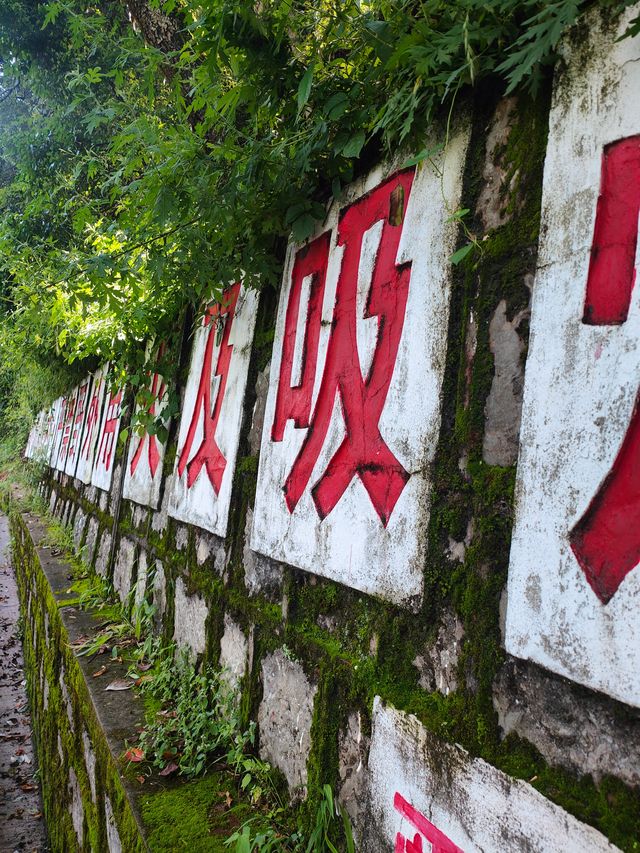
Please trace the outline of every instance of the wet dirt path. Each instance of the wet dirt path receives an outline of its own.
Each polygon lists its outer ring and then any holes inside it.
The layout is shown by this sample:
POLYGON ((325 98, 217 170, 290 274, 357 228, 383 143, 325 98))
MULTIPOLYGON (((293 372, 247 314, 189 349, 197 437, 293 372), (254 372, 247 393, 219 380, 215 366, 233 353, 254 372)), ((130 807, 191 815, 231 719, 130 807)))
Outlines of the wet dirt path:
POLYGON ((36 768, 23 668, 23 657, 19 631, 19 611, 17 587, 11 564, 8 519, 0 513, 0 852, 47 851, 46 837, 39 786, 34 776, 36 768))

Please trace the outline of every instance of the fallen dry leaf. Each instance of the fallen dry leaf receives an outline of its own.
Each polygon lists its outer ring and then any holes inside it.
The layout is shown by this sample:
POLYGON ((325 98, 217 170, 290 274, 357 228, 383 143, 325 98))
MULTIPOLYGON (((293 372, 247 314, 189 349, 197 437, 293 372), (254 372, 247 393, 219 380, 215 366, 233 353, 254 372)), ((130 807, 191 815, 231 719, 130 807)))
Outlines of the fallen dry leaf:
POLYGON ((137 665, 137 669, 142 672, 146 672, 150 669, 152 668, 153 664, 151 663, 140 663, 137 665))
POLYGON ((144 760, 144 753, 142 749, 135 747, 130 747, 124 754, 124 758, 130 762, 134 763, 138 763, 144 760))
POLYGON ((136 779, 140 784, 144 784, 145 780, 145 777, 142 775, 138 775, 137 777, 136 775, 136 779))
POLYGON ((108 667, 106 665, 102 665, 98 670, 93 673, 92 672, 92 677, 95 678, 101 676, 106 672, 108 671, 108 667))
POLYGON ((23 792, 27 792, 36 790, 36 785, 30 784, 24 784, 20 786, 20 787, 23 792))
POLYGON ((160 776, 166 777, 174 773, 178 770, 178 766, 175 762, 171 762, 164 767, 159 773, 160 776))
POLYGON ((119 679, 115 679, 104 689, 107 691, 122 691, 130 689, 133 685, 133 682, 121 678, 119 679))

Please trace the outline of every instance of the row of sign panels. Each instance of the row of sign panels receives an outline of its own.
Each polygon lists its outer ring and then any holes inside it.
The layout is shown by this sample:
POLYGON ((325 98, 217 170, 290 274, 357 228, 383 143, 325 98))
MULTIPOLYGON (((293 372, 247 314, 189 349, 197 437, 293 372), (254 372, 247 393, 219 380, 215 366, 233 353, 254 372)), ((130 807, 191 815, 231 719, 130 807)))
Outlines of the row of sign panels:
MULTIPOLYGON (((638 51, 638 38, 615 42, 594 25, 589 57, 575 53, 554 92, 544 182, 542 231, 532 313, 518 473, 516 519, 510 564, 506 632, 506 650, 631 704, 640 705, 640 556, 640 420, 637 391, 640 378, 640 292, 634 287, 640 191, 640 64, 630 61, 638 51)), ((429 165, 385 175, 380 169, 352 187, 345 202, 331 208, 321 230, 306 246, 289 248, 278 314, 262 441, 251 545, 259 553, 410 608, 421 602, 431 487, 430 470, 439 436, 441 391, 447 343, 451 254, 457 232, 447 213, 458 207, 468 134, 463 128, 448 144, 435 172, 429 165)), ((196 334, 183 408, 169 507, 170 515, 225 536, 257 302, 256 294, 237 285, 228 290, 222 307, 205 317, 196 334)), ((39 420, 50 465, 104 489, 109 486, 118 422, 119 395, 105 392, 105 372, 101 370, 39 420)), ((162 446, 151 435, 131 442, 124 487, 126 497, 155 507, 162 471, 162 446)))

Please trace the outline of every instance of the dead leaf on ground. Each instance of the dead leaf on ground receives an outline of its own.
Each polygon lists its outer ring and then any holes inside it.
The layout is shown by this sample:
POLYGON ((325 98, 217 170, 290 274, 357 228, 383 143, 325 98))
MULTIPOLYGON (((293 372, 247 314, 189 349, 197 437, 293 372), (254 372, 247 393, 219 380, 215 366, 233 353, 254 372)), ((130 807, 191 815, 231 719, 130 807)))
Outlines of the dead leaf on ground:
POLYGON ((166 777, 174 773, 178 770, 178 766, 175 762, 171 762, 164 767, 159 773, 159 777, 160 776, 166 777))
POLYGON ((153 664, 151 663, 140 663, 137 665, 137 669, 142 672, 146 672, 150 669, 152 668, 153 664))
POLYGON ((124 754, 124 758, 130 762, 134 763, 138 763, 144 760, 144 754, 143 750, 137 747, 130 747, 124 754))
POLYGON ((102 665, 98 670, 93 673, 92 672, 92 677, 95 678, 101 676, 108 671, 108 667, 106 665, 102 665))
POLYGON ((127 690, 132 688, 133 682, 121 678, 119 679, 115 679, 104 689, 107 691, 122 691, 127 690))
POLYGON ((145 778, 143 775, 139 775, 135 777, 136 779, 140 784, 144 784, 145 780, 145 778))

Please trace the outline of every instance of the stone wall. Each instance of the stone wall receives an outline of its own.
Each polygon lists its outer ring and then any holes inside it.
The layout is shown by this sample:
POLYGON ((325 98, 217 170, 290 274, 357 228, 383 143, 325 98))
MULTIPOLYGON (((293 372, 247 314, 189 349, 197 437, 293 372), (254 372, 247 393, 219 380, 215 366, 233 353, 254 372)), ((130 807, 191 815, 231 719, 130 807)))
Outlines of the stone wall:
MULTIPOLYGON (((23 639, 27 684, 32 712, 35 742, 42 785, 44 810, 51 851, 82 850, 137 853, 146 850, 136 804, 125 789, 116 757, 124 749, 125 737, 132 736, 143 715, 141 705, 131 696, 113 692, 105 694, 103 685, 91 687, 90 662, 76 657, 72 644, 98 623, 72 605, 76 599, 67 591, 69 565, 53 557, 50 547, 43 545, 44 529, 37 519, 12 516, 13 561, 21 568, 17 574, 23 621, 23 639)), ((111 673, 117 675, 117 664, 111 673)))
POLYGON ((552 93, 497 100, 484 91, 459 110, 443 152, 415 167, 400 156, 356 181, 305 247, 290 245, 278 307, 270 292, 256 298, 236 284, 196 331, 179 424, 170 424, 168 445, 156 460, 154 435, 114 442, 120 422, 118 392, 101 390, 103 372, 92 381, 101 426, 79 390, 41 417, 27 450, 52 466, 44 486, 51 511, 72 527, 77 547, 125 600, 131 589, 155 603, 158 630, 203 660, 227 666, 246 718, 258 721, 260 753, 284 772, 293 799, 317 800, 323 783, 332 783, 352 816, 363 851, 410 850, 415 835, 445 850, 635 850, 640 832, 640 670, 638 656, 640 575, 633 541, 640 501, 633 487, 603 498, 613 517, 624 504, 622 527, 592 542, 595 497, 633 458, 638 368, 637 289, 632 289, 640 192, 623 189, 640 183, 639 38, 615 43, 626 21, 611 23, 597 11, 564 46, 552 93), (595 221, 608 203, 635 213, 635 229, 609 267, 611 292, 627 311, 597 320, 602 275, 592 265, 616 243, 595 221), (624 538, 613 575, 596 555, 624 538), (628 180, 621 180, 608 153, 622 139, 628 180), (477 246, 456 266, 448 259, 472 234, 477 246), (468 235, 458 233, 454 210, 468 209, 468 235), (96 477, 80 464, 87 454, 100 462, 96 477), (79 441, 75 474, 68 458, 79 441))

